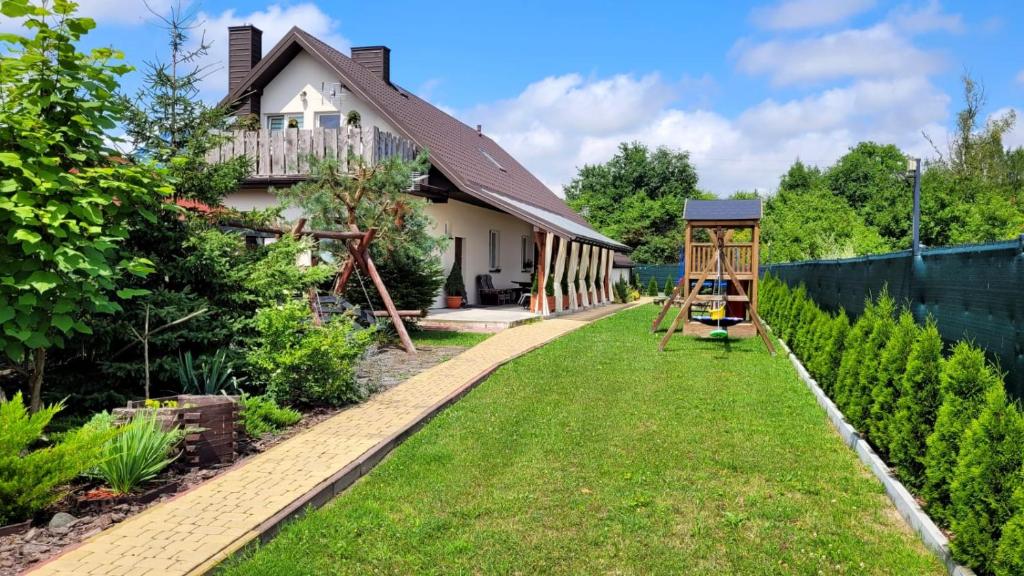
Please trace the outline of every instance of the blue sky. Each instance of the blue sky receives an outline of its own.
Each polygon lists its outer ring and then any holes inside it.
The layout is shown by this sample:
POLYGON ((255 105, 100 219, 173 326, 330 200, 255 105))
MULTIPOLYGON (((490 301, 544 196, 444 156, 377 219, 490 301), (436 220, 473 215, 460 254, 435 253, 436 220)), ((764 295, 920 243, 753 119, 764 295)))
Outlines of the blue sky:
MULTIPOLYGON (((825 166, 863 138, 895 143, 914 155, 935 156, 921 132, 925 130, 942 149, 960 102, 960 75, 966 70, 985 84, 989 115, 1024 109, 1024 2, 1010 0, 978 1, 787 0, 772 2, 385 2, 243 2, 239 0, 191 0, 216 45, 210 62, 223 62, 227 25, 248 22, 265 29, 264 50, 295 24, 345 50, 352 45, 386 44, 392 49, 392 79, 472 124, 478 124, 557 191, 582 164, 605 161, 621 140, 636 140, 690 151, 699 170, 702 187, 723 195, 738 189, 774 189, 780 175, 795 158, 825 166)), ((139 0, 83 0, 82 8, 99 22, 90 44, 114 44, 135 64, 163 53, 163 38, 139 0)), ((204 94, 211 101, 221 97, 226 76, 222 69, 209 77, 204 94)), ((1024 128, 1017 128, 1008 143, 1024 146, 1024 128)), ((166 6, 171 0, 152 0, 154 7, 166 6)))

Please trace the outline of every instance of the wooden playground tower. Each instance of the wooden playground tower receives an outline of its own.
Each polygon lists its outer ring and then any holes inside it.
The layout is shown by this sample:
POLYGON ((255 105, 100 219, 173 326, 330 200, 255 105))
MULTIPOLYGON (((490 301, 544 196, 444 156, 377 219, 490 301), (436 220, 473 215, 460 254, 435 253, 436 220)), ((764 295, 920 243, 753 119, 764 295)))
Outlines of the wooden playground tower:
POLYGON ((662 352, 673 334, 683 325, 684 334, 707 336, 713 328, 721 332, 732 326, 735 337, 751 337, 756 333, 760 336, 771 354, 775 354, 774 347, 757 312, 757 290, 759 270, 759 239, 762 210, 761 200, 687 200, 684 210, 685 230, 684 271, 673 291, 666 299, 652 326, 652 333, 658 330, 673 304, 681 307, 660 343, 659 348, 662 352), (691 319, 691 311, 695 303, 710 308, 711 313, 691 319), (750 229, 750 239, 742 241, 733 241, 736 232, 750 229), (696 241, 702 230, 706 232, 707 241, 696 241), (713 277, 710 293, 705 293, 707 282, 713 277))

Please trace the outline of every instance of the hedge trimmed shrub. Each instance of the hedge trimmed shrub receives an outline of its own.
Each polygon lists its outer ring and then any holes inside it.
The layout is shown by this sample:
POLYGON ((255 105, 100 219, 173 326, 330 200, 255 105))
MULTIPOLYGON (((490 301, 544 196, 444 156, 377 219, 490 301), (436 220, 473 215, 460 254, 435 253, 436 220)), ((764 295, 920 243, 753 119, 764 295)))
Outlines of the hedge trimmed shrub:
POLYGON ((925 455, 927 437, 932 433, 940 399, 939 379, 942 344, 940 335, 934 322, 929 320, 916 339, 909 356, 891 432, 890 457, 901 479, 916 490, 920 490, 924 480, 925 455))
POLYGON ((826 331, 822 339, 818 355, 812 362, 812 373, 825 391, 830 395, 834 394, 835 384, 844 351, 844 345, 851 326, 845 311, 841 309, 837 315, 829 321, 826 331))
POLYGON ((882 352, 875 376, 875 383, 871 391, 871 403, 868 419, 868 432, 872 443, 883 456, 887 456, 892 437, 890 430, 893 424, 895 411, 902 387, 902 380, 913 345, 920 331, 911 313, 905 309, 900 315, 882 352))
POLYGON ((987 396, 993 388, 1003 386, 1000 376, 986 361, 984 351, 966 342, 960 342, 955 345, 949 358, 943 362, 940 381, 942 402, 937 414, 934 430, 928 437, 925 461, 925 482, 922 488, 922 495, 927 503, 927 508, 932 517, 946 525, 950 522, 946 511, 950 501, 949 490, 959 451, 962 436, 970 424, 983 408, 987 396))
MULTIPOLYGON (((963 435, 961 448, 950 489, 951 500, 950 521, 955 536, 951 541, 951 550, 958 561, 976 568, 983 573, 1014 574, 1011 570, 1013 559, 1014 551, 1007 548, 998 552, 1003 527, 1008 524, 1014 512, 1011 504, 1024 482, 1024 419, 1015 404, 1009 402, 1003 386, 990 388, 986 397, 985 406, 963 435)), ((1016 523, 1010 537, 1016 539, 1016 523)))
POLYGON ((845 414, 850 406, 851 397, 859 382, 860 372, 863 366, 863 358, 867 342, 874 328, 875 318, 875 303, 869 300, 866 304, 864 312, 857 319, 848 333, 844 347, 846 351, 842 358, 837 378, 834 396, 834 401, 845 414))

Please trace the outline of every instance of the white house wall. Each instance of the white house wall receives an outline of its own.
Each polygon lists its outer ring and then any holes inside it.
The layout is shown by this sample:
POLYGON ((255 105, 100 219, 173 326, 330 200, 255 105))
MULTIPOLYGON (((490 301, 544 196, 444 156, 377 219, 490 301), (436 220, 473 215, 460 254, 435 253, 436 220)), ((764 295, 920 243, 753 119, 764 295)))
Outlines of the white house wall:
POLYGON ((356 110, 360 115, 362 128, 370 134, 375 126, 386 132, 398 133, 390 124, 383 120, 371 106, 348 90, 338 90, 338 95, 332 100, 330 96, 330 84, 337 85, 340 81, 334 72, 303 51, 298 54, 264 89, 261 99, 261 120, 263 128, 267 126, 267 116, 281 114, 303 114, 303 128, 307 129, 316 127, 316 114, 320 112, 340 112, 342 125, 349 111, 356 110), (300 96, 304 91, 307 95, 304 99, 300 96), (320 93, 324 86, 326 94, 320 93))
MULTIPOLYGON (((463 276, 470 304, 479 304, 479 298, 476 287, 476 275, 491 274, 495 288, 509 288, 514 286, 512 281, 530 281, 531 270, 523 271, 521 257, 521 237, 526 236, 529 243, 529 254, 532 261, 533 249, 533 230, 531 225, 507 214, 457 201, 453 200, 446 203, 427 203, 425 211, 434 222, 433 233, 437 235, 445 234, 447 224, 449 237, 465 237, 463 245, 463 276), (490 230, 498 230, 500 234, 500 272, 492 272, 489 268, 489 256, 488 243, 490 230)), ((452 239, 442 257, 442 263, 445 274, 449 272, 454 261, 454 241, 452 239)), ((433 307, 444 307, 443 294, 439 294, 433 307)))

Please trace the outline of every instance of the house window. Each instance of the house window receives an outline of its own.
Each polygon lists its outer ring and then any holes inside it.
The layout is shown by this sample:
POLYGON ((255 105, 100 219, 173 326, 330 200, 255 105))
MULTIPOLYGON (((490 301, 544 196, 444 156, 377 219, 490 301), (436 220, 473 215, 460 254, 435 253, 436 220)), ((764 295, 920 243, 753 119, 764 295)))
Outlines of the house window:
POLYGON ((521 270, 524 272, 532 271, 534 263, 533 260, 533 249, 529 238, 526 234, 521 237, 521 270))
POLYGON ((267 115, 267 128, 271 131, 280 131, 289 126, 301 129, 303 128, 303 115, 299 114, 290 114, 286 115, 283 114, 279 115, 267 115))
POLYGON ((489 230, 489 267, 491 271, 496 271, 500 269, 500 233, 496 230, 489 230))
POLYGON ((319 128, 330 128, 335 129, 340 127, 340 114, 336 113, 319 113, 317 116, 317 124, 319 128))

